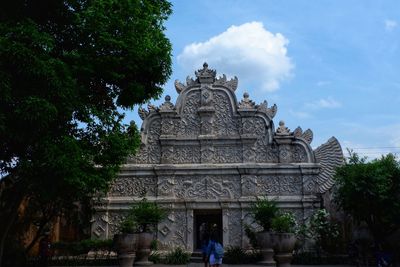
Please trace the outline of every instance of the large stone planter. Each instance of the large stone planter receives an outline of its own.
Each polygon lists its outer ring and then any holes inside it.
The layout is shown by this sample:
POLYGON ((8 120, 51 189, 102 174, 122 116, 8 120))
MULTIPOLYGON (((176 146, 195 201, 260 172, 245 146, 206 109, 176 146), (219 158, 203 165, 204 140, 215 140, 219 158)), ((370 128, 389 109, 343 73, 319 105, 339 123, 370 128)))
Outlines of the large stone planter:
POLYGON ((256 233, 256 237, 258 245, 260 246, 260 251, 262 255, 263 259, 257 263, 260 264, 268 266, 275 266, 275 262, 273 258, 274 251, 273 250, 273 240, 271 232, 263 231, 265 232, 260 232, 256 233))
POLYGON ((119 266, 124 267, 132 267, 135 258, 138 242, 139 237, 138 234, 118 234, 114 235, 114 244, 116 248, 118 257, 119 266))
POLYGON ((293 256, 293 251, 295 247, 296 239, 296 238, 295 234, 291 233, 273 233, 272 236, 274 245, 273 246, 275 254, 275 258, 278 267, 290 267, 293 256))
POLYGON ((152 239, 153 241, 153 233, 143 232, 139 234, 139 239, 137 255, 138 261, 134 263, 136 264, 134 265, 140 265, 144 266, 151 265, 154 263, 148 260, 151 250, 150 250, 152 239))

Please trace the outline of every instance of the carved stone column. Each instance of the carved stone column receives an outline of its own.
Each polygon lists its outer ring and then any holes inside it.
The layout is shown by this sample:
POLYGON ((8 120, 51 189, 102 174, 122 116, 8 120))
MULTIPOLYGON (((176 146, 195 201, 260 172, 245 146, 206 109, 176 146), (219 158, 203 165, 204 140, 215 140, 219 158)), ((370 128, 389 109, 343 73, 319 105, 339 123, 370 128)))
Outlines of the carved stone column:
POLYGON ((187 251, 193 251, 194 235, 195 234, 194 229, 194 218, 193 209, 191 208, 186 210, 187 224, 187 236, 186 247, 187 251))
POLYGON ((230 220, 229 216, 230 216, 229 212, 229 208, 227 207, 226 207, 222 209, 222 232, 223 230, 222 236, 223 240, 222 241, 224 244, 225 247, 228 243, 230 246, 229 240, 230 242, 229 227, 229 220, 230 220))

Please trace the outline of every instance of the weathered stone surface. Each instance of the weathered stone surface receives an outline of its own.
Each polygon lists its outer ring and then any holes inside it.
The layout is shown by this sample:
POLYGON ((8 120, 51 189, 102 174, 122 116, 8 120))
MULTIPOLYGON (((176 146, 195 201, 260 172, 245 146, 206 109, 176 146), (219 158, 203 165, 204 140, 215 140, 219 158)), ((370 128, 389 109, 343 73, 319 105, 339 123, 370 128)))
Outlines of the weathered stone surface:
POLYGON ((333 185, 334 168, 341 164, 343 156, 340 146, 336 139, 331 139, 325 144, 313 151, 310 145, 314 136, 311 130, 304 131, 298 126, 292 133, 282 120, 275 130, 273 119, 277 112, 277 105, 268 106, 267 100, 257 104, 245 93, 239 103, 235 94, 238 84, 237 76, 228 81, 226 75, 216 78, 216 72, 205 63, 202 69, 195 72, 195 78, 188 77, 185 84, 175 80, 175 87, 179 95, 175 104, 168 95, 160 106, 148 105, 147 109, 140 107, 139 114, 143 121, 141 132, 142 143, 137 154, 129 158, 111 187, 109 193, 95 207, 97 211, 92 220, 92 236, 96 238, 111 238, 118 230, 117 226, 131 203, 145 197, 158 203, 169 210, 169 216, 158 225, 157 239, 161 242, 161 249, 182 246, 189 250, 195 249, 198 239, 196 222, 209 211, 221 224, 220 229, 224 245, 249 247, 249 242, 244 233, 245 223, 255 229, 259 229, 249 213, 250 204, 260 196, 278 200, 278 206, 294 213, 299 221, 306 221, 318 204, 318 193, 325 192, 333 185))

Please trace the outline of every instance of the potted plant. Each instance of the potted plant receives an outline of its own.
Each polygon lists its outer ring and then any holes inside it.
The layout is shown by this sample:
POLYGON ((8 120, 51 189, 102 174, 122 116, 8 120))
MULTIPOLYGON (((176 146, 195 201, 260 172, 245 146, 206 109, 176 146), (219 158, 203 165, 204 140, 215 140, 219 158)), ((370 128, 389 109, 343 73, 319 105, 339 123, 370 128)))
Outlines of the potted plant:
POLYGON ((274 231, 273 236, 274 245, 273 246, 275 253, 275 259, 280 267, 290 267, 293 256, 293 251, 295 247, 296 242, 296 238, 295 231, 296 233, 297 224, 294 215, 291 213, 286 212, 279 215, 272 220, 271 225, 272 230, 274 231))
POLYGON ((137 229, 139 233, 139 237, 138 250, 137 254, 138 260, 135 264, 138 265, 150 265, 153 263, 148 260, 151 251, 150 249, 153 238, 153 234, 156 229, 158 224, 166 217, 166 211, 153 202, 149 202, 145 197, 143 200, 133 205, 131 211, 131 215, 134 221, 137 225, 137 229))
POLYGON ((273 218, 275 218, 278 212, 278 208, 275 202, 264 198, 262 199, 258 199, 251 207, 251 213, 253 214, 255 222, 256 222, 264 229, 260 232, 256 233, 256 238, 257 244, 260 248, 260 251, 263 257, 259 263, 265 265, 275 265, 273 257, 274 252, 272 246, 273 246, 271 232, 271 226, 273 218))
POLYGON ((122 220, 119 226, 119 233, 114 235, 114 239, 113 241, 117 252, 119 264, 122 267, 131 267, 135 259, 139 236, 136 232, 137 227, 131 215, 132 214, 128 214, 126 218, 122 220))

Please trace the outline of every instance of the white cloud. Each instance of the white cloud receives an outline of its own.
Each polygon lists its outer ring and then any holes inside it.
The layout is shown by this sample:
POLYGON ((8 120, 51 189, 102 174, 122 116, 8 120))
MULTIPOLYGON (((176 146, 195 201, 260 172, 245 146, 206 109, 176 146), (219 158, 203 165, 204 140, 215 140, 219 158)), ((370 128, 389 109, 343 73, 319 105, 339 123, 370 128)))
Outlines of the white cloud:
POLYGON ((386 31, 391 31, 395 29, 398 25, 397 21, 393 20, 391 20, 387 19, 386 21, 385 19, 385 27, 386 31))
POLYGON ((322 99, 309 103, 306 104, 306 107, 313 109, 321 109, 326 108, 331 109, 338 108, 342 106, 340 102, 337 101, 330 97, 331 98, 323 99, 322 99))
POLYGON ((194 43, 187 45, 178 57, 178 63, 187 69, 198 69, 205 62, 209 63, 210 68, 217 69, 219 74, 225 73, 230 76, 236 75, 240 81, 250 81, 266 91, 273 91, 278 89, 281 82, 290 77, 290 73, 293 68, 291 60, 287 55, 287 47, 289 40, 279 33, 274 34, 266 30, 261 22, 250 22, 237 26, 231 26, 224 32, 204 42, 194 43))

